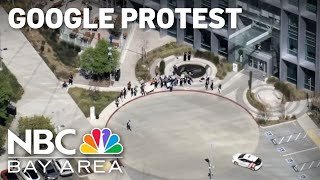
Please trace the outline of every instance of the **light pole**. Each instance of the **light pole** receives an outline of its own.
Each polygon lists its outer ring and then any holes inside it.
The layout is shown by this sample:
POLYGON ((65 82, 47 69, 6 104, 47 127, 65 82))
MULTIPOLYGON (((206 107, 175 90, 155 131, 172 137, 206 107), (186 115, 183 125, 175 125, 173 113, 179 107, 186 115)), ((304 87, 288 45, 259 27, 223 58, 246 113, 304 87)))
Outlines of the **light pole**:
MULTIPOLYGON (((110 45, 108 48, 108 57, 110 61, 110 69, 111 67, 112 61, 111 63, 112 59, 112 48, 110 45)), ((109 74, 110 87, 111 85, 112 87, 111 76, 112 69, 109 74)))
POLYGON ((0 34, 0 71, 4 70, 3 69, 2 60, 2 51, 8 50, 6 49, 8 48, 3 48, 2 50, 1 43, 1 31, 0 34))

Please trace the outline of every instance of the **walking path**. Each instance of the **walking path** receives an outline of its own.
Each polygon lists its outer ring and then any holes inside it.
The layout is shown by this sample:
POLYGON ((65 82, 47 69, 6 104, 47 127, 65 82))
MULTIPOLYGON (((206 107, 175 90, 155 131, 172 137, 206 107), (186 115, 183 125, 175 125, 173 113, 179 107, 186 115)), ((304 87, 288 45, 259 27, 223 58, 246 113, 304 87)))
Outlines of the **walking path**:
MULTIPOLYGON (((52 123, 56 128, 64 124, 64 128, 69 128, 76 129, 77 135, 63 138, 63 140, 68 149, 76 148, 77 150, 82 142, 82 136, 86 133, 90 132, 93 127, 86 119, 84 115, 65 89, 61 88, 61 84, 45 63, 25 37, 20 30, 13 30, 9 25, 7 20, 8 16, 4 9, 0 6, 0 23, 1 21, 0 31, 2 34, 1 44, 9 49, 2 53, 4 63, 15 76, 24 89, 24 93, 21 100, 16 104, 18 113, 16 118, 12 124, 11 130, 16 131, 19 117, 38 115, 43 115, 51 118, 52 123)), ((0 157, 0 170, 7 168, 7 156, 6 153, 0 157)), ((15 156, 25 156, 24 151, 18 150, 18 154, 15 156)), ((77 156, 81 156, 81 154, 77 154, 77 156)))

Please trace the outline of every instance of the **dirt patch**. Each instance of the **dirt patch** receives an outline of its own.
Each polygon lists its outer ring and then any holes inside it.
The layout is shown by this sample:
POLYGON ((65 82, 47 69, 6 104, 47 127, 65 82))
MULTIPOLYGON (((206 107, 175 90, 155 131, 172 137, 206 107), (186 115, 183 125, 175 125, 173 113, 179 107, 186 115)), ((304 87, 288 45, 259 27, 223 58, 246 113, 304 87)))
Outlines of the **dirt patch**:
POLYGON ((60 61, 53 49, 47 42, 46 40, 41 34, 38 30, 24 28, 22 31, 27 38, 38 52, 39 54, 47 64, 52 71, 56 75, 58 79, 62 80, 66 80, 71 75, 69 74, 73 74, 77 71, 75 70, 77 69, 67 66, 60 61))

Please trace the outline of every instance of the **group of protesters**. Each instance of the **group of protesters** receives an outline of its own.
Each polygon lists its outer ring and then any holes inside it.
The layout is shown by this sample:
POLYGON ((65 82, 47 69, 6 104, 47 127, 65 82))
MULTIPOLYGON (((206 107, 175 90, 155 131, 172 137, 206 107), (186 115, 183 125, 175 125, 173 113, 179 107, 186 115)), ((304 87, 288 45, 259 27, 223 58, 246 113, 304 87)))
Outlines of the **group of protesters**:
MULTIPOLYGON (((128 93, 129 95, 130 93, 131 97, 137 96, 138 92, 138 85, 135 85, 133 88, 130 80, 127 85, 127 87, 124 87, 120 92, 119 96, 116 98, 115 103, 118 108, 121 100, 122 103, 124 99, 126 99, 128 93)), ((141 95, 145 96, 146 94, 145 88, 145 84, 143 81, 140 86, 140 91, 141 95)))

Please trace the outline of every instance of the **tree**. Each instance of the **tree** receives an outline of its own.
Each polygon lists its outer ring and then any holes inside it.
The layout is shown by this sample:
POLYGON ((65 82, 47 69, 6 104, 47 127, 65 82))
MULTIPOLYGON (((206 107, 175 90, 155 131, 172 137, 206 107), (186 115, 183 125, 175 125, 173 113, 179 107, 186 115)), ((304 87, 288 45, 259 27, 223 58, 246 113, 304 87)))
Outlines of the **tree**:
POLYGON ((160 62, 159 69, 160 73, 162 76, 165 72, 165 62, 163 60, 160 62))
POLYGON ((88 71, 90 71, 95 75, 102 76, 106 73, 109 73, 113 71, 117 68, 120 56, 119 52, 115 49, 113 47, 111 51, 113 56, 109 57, 108 54, 109 52, 108 47, 110 47, 109 43, 105 40, 99 40, 95 48, 88 48, 81 54, 80 61, 80 65, 81 69, 88 71))
POLYGON ((114 24, 114 28, 110 30, 111 34, 117 37, 119 37, 121 35, 122 31, 122 25, 121 20, 122 22, 122 18, 119 14, 115 20, 114 24))
POLYGON ((55 129, 50 120, 50 118, 43 116, 38 116, 36 115, 32 117, 21 117, 19 120, 18 131, 19 135, 23 137, 25 134, 25 130, 30 129, 32 130, 37 129, 44 129, 49 130, 54 133, 55 133, 55 129))

